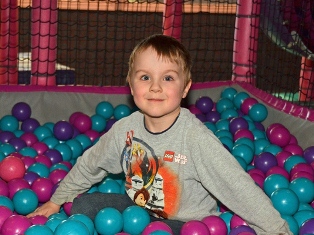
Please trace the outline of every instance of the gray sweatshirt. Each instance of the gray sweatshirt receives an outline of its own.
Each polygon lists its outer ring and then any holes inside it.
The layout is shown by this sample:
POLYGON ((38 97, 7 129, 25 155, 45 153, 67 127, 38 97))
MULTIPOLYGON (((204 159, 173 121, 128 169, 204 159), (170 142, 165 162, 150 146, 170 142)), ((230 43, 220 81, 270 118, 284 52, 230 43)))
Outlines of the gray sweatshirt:
POLYGON ((218 215, 217 202, 219 201, 232 211, 243 219, 259 234, 292 234, 289 230, 288 225, 274 208, 270 200, 238 163, 236 159, 227 151, 211 131, 191 113, 187 109, 181 108, 180 115, 170 128, 161 133, 150 133, 145 127, 143 114, 138 111, 116 122, 108 132, 101 137, 97 143, 78 158, 77 162, 61 183, 51 199, 55 203, 61 205, 66 202, 71 202, 78 195, 87 191, 90 187, 104 179, 109 173, 114 174, 124 173, 126 177, 125 184, 126 192, 135 202, 140 192, 146 191, 146 198, 142 200, 144 207, 157 216, 165 218, 186 221, 198 219, 199 220, 209 215, 218 215))

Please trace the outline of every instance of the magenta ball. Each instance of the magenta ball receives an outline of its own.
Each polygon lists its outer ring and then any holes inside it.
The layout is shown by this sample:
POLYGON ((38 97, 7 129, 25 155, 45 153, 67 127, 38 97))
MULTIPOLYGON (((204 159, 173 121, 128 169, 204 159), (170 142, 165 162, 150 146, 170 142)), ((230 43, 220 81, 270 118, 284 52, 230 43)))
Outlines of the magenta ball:
POLYGON ((2 205, 0 207, 0 231, 1 229, 1 228, 6 219, 10 217, 12 214, 13 216, 13 212, 7 207, 2 205))
POLYGON ((201 114, 202 113, 201 110, 198 109, 195 105, 196 104, 193 104, 188 107, 189 111, 193 114, 201 114))
POLYGON ((290 172, 290 175, 294 175, 296 173, 301 171, 309 173, 310 175, 314 176, 314 170, 311 166, 310 164, 304 163, 299 163, 292 167, 292 168, 290 172))
POLYGON ((270 169, 275 166, 277 166, 277 160, 275 156, 272 153, 268 152, 263 152, 256 156, 255 155, 254 162, 254 166, 258 169, 259 169, 265 173, 270 169))
POLYGON ((286 151, 280 151, 282 152, 278 152, 276 155, 277 162, 279 167, 285 168, 284 167, 284 163, 292 154, 290 152, 286 151))
POLYGON ((63 120, 61 121, 56 122, 53 128, 53 133, 55 137, 59 140, 64 141, 71 139, 73 135, 74 131, 73 126, 68 122, 63 120))
POLYGON ((37 142, 35 143, 31 146, 31 147, 36 150, 36 151, 38 155, 42 155, 50 148, 47 146, 48 145, 42 142, 37 142))
POLYGON ((93 142, 97 140, 100 136, 100 135, 97 131, 90 129, 91 130, 87 130, 84 134, 89 137, 89 139, 93 142))
POLYGON ((156 221, 152 222, 146 226, 146 227, 141 234, 144 235, 148 235, 155 231, 161 230, 164 231, 168 232, 169 234, 173 234, 172 229, 165 223, 161 221, 156 221))
POLYGON ((43 225, 47 222, 48 218, 45 216, 41 215, 37 215, 29 218, 33 225, 43 225))
POLYGON ((52 163, 50 159, 50 158, 44 155, 38 155, 35 157, 35 161, 41 163, 42 163, 48 167, 49 169, 52 165, 52 163))
POLYGON ((38 142, 38 139, 36 135, 30 132, 27 132, 23 133, 20 137, 20 139, 24 140, 26 144, 26 145, 30 147, 31 146, 37 142, 38 142))
POLYGON ((203 96, 199 98, 198 98, 195 104, 196 107, 204 114, 205 114, 211 111, 214 105, 214 104, 211 98, 207 96, 203 96))
POLYGON ((21 178, 24 176, 26 169, 25 171, 25 166, 23 162, 19 157, 11 156, 6 156, 0 163, 0 177, 7 182, 8 182, 13 179, 21 178))
POLYGON ((50 180, 54 183, 52 184, 56 184, 58 183, 62 180, 63 180, 65 176, 66 176, 68 172, 66 170, 60 169, 56 169, 54 170, 51 172, 50 172, 49 176, 50 180))
POLYGON ((303 153, 303 156, 307 163, 311 164, 314 160, 314 146, 309 146, 311 147, 306 148, 303 153))
POLYGON ((17 120, 22 121, 23 121, 31 117, 31 108, 27 103, 23 102, 17 102, 13 107, 11 111, 12 116, 14 116, 17 120))
POLYGON ((290 179, 290 175, 289 174, 283 167, 278 166, 274 166, 268 170, 265 175, 267 177, 273 174, 279 174, 283 176, 287 179, 289 180, 290 179))
POLYGON ((92 125, 92 121, 90 117, 89 116, 85 114, 80 114, 82 115, 78 115, 75 119, 73 123, 73 126, 78 129, 79 132, 81 133, 85 133, 86 131, 91 129, 92 125))
POLYGON ((283 149, 284 151, 288 151, 289 152, 293 155, 298 155, 303 156, 303 151, 302 147, 297 144, 290 144, 286 145, 283 149))
POLYGON ((228 228, 224 220, 218 216, 212 215, 211 215, 202 219, 202 222, 207 225, 208 229, 209 229, 210 235, 227 235, 228 233, 228 228))
POLYGON ((180 233, 182 235, 210 235, 210 233, 209 229, 206 224, 200 221, 196 220, 192 220, 187 222, 182 226, 180 233))
POLYGON ((0 179, 0 196, 4 196, 8 197, 9 195, 9 189, 7 183, 8 182, 3 181, 5 180, 0 179))
POLYGON ((237 131, 236 132, 234 135, 234 141, 235 141, 241 138, 247 138, 253 141, 254 141, 254 136, 252 132, 250 130, 246 129, 241 129, 237 131))
POLYGON ((255 98, 251 97, 244 99, 243 102, 240 107, 240 109, 246 116, 249 112, 249 111, 254 104, 258 103, 258 102, 255 98))
POLYGON ((66 213, 66 215, 70 216, 71 214, 72 204, 74 203, 70 202, 67 202, 63 204, 63 208, 65 213, 66 213))
POLYGON ((281 147, 284 147, 289 144, 291 137, 290 131, 286 128, 286 127, 279 125, 271 129, 267 135, 268 138, 271 143, 277 145, 281 147))
POLYGON ((36 179, 31 186, 31 189, 36 193, 39 202, 44 203, 48 201, 52 195, 52 189, 54 185, 52 181, 48 178, 40 177, 36 179))
POLYGON ((31 221, 26 217, 21 215, 12 215, 6 219, 1 228, 1 234, 4 235, 23 235, 28 228, 32 225, 31 221))
POLYGON ((23 162, 25 166, 25 169, 28 169, 29 167, 30 166, 36 162, 35 158, 28 156, 25 156, 21 157, 21 159, 23 162))
POLYGON ((69 123, 72 124, 73 124, 75 120, 78 116, 83 115, 83 113, 81 112, 75 112, 71 114, 69 118, 69 123))
POLYGON ((9 198, 11 198, 12 199, 15 193, 20 190, 23 189, 27 189, 25 188, 29 189, 30 187, 30 186, 27 181, 23 178, 17 178, 19 179, 14 179, 8 182, 9 194, 9 198))
POLYGON ((239 226, 243 225, 248 226, 248 225, 242 218, 235 214, 234 214, 231 219, 230 222, 230 228, 232 229, 238 226, 239 226))

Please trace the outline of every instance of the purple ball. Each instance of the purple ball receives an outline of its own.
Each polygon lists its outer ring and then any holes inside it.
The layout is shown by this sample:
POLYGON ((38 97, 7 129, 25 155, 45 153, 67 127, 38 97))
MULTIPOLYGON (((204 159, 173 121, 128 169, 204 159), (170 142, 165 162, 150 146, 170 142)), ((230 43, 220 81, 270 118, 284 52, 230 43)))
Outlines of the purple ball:
POLYGON ((202 122, 206 122, 207 120, 205 115, 203 114, 195 114, 196 117, 202 122))
POLYGON ((30 187, 34 181, 38 178, 41 177, 36 173, 31 171, 27 171, 24 176, 24 179, 29 183, 30 187))
POLYGON ((113 118, 108 120, 107 119, 107 124, 105 128, 104 132, 107 132, 117 120, 113 118))
POLYGON ((189 235, 194 235, 199 234, 206 235, 210 235, 210 233, 209 229, 206 224, 200 221, 196 220, 192 220, 187 222, 182 226, 180 233, 180 234, 189 235))
POLYGON ((62 120, 63 121, 59 121, 54 125, 53 129, 53 133, 58 140, 62 140, 63 141, 71 139, 73 137, 74 131, 73 127, 69 122, 62 120))
POLYGON ((238 235, 238 234, 246 232, 247 233, 256 234, 256 233, 253 229, 248 226, 244 225, 239 225, 241 226, 238 226, 232 229, 231 230, 229 234, 230 235, 238 235))
POLYGON ((23 102, 19 102, 14 105, 11 111, 12 116, 13 116, 18 119, 16 120, 23 121, 31 117, 31 109, 29 105, 27 103, 23 102))
POLYGON ((25 141, 19 138, 15 137, 11 139, 10 139, 8 143, 12 145, 16 150, 17 152, 24 148, 25 147, 27 147, 27 145, 25 141))
POLYGON ((311 146, 307 148, 303 151, 303 156, 307 163, 311 164, 314 160, 314 146, 311 146))
POLYGON ((267 171, 273 167, 278 165, 276 157, 271 153, 269 152, 263 152, 261 153, 255 157, 254 162, 254 166, 258 169, 262 171, 262 172, 266 174, 267 171))
POLYGON ((217 111, 211 111, 207 113, 206 116, 206 120, 209 122, 216 123, 219 119, 220 121, 220 113, 217 111))
POLYGON ((306 220, 301 226, 299 231, 299 235, 301 235, 314 234, 314 218, 313 218, 306 220))
POLYGON ((235 117, 230 120, 229 127, 229 131, 234 135, 238 130, 243 129, 247 129, 249 128, 249 124, 248 124, 247 120, 242 117, 235 117))
POLYGON ((58 150, 54 149, 49 149, 43 154, 46 156, 51 160, 52 165, 53 165, 62 161, 63 161, 63 159, 62 155, 58 150))
POLYGON ((40 124, 37 119, 31 118, 27 118, 29 119, 24 120, 21 125, 21 130, 25 132, 29 132, 33 133, 34 132, 36 128, 40 126, 40 124))
POLYGON ((0 132, 0 142, 3 143, 8 143, 10 140, 11 139, 15 137, 14 133, 10 131, 2 131, 4 132, 0 132))
POLYGON ((204 114, 206 114, 211 111, 214 106, 214 104, 211 98, 207 96, 203 96, 199 98, 198 98, 195 104, 196 107, 204 114))

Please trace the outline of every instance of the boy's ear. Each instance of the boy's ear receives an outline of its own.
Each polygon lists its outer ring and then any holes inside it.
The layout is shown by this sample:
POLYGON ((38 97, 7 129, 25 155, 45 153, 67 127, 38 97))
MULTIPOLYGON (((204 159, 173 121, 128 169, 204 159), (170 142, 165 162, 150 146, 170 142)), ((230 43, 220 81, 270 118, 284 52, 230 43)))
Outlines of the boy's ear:
POLYGON ((184 89, 183 93, 182 98, 185 98, 187 95, 189 91, 192 84, 192 81, 191 78, 184 89))

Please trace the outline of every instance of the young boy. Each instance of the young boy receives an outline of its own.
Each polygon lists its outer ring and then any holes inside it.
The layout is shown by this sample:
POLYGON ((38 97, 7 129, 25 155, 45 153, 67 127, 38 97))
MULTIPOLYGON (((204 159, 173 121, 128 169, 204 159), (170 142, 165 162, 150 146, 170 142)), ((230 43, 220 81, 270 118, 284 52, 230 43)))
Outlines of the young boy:
POLYGON ((292 234, 289 230, 288 225, 274 208, 270 200, 219 141, 210 130, 186 109, 180 107, 181 100, 186 97, 191 85, 191 59, 189 53, 181 43, 171 37, 160 35, 154 35, 145 39, 136 46, 130 57, 129 66, 129 72, 127 78, 135 103, 140 110, 116 122, 108 132, 101 137, 97 143, 83 154, 62 182, 50 200, 28 216, 41 215, 48 216, 59 211, 62 204, 73 201, 72 214, 83 213, 93 219, 99 210, 105 207, 115 207, 121 212, 129 206, 137 204, 145 208, 151 215, 151 221, 162 220, 170 226, 175 234, 180 234, 180 230, 184 222, 191 220, 200 220, 209 215, 218 215, 217 208, 217 199, 223 204, 243 219, 259 234, 292 234), (93 185, 101 180, 109 174, 119 174, 123 172, 126 178, 125 186, 126 194, 107 194, 97 193, 83 194, 93 185))

